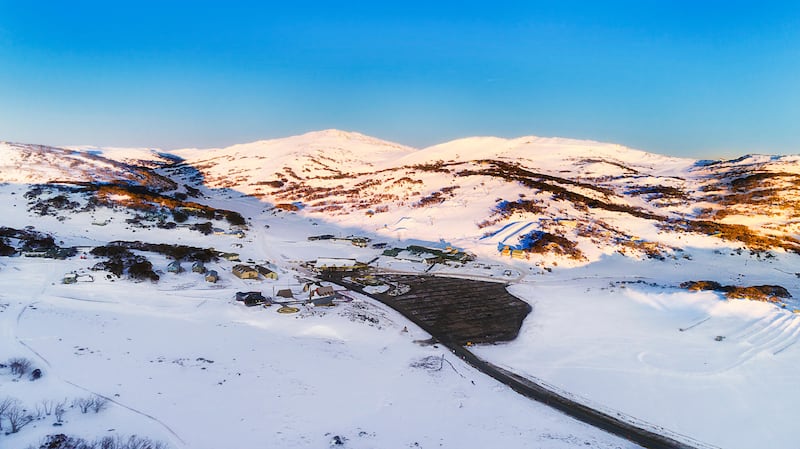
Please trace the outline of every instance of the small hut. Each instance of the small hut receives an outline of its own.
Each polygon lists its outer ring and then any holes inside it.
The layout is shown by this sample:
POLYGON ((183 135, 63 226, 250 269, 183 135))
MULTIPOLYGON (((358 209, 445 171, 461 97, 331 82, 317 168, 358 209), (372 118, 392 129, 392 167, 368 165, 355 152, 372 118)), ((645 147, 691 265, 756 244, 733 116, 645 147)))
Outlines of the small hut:
POLYGON ((206 269, 203 262, 201 261, 197 261, 192 264, 192 269, 191 267, 192 272, 198 273, 202 274, 206 272, 206 269))
POLYGON ((276 296, 283 298, 292 299, 294 298, 293 293, 290 289, 280 289, 276 294, 276 296))
POLYGON ((167 267, 167 271, 173 273, 180 273, 184 271, 179 261, 174 261, 170 263, 169 263, 167 267))
POLYGON ((205 281, 211 283, 216 283, 219 279, 218 273, 214 270, 210 270, 205 273, 205 281))

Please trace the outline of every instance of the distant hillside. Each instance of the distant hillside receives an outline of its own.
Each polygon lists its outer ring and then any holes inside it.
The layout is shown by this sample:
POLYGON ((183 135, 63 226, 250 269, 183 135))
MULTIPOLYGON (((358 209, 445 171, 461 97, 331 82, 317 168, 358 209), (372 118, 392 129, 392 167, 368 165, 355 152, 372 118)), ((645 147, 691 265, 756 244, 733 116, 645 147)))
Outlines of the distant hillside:
POLYGON ((227 188, 257 197, 288 210, 303 209, 303 213, 351 226, 360 226, 389 237, 440 240, 484 253, 526 258, 540 262, 553 259, 569 264, 582 263, 615 252, 648 257, 677 257, 676 251, 687 245, 707 245, 704 238, 722 239, 757 250, 776 248, 797 251, 798 222, 795 218, 798 157, 747 156, 733 161, 703 162, 648 153, 613 144, 555 138, 525 137, 514 139, 483 137, 462 139, 418 150, 352 133, 332 130, 220 149, 176 152, 186 161, 165 172, 183 183, 179 168, 196 170, 194 180, 211 188, 227 188))
POLYGON ((555 264, 580 265, 614 253, 662 259, 683 257, 684 248, 709 246, 721 242, 755 251, 781 250, 800 252, 797 187, 800 183, 799 156, 747 156, 729 161, 701 161, 657 155, 612 144, 557 138, 525 137, 514 139, 479 137, 461 139, 423 149, 415 149, 356 133, 328 130, 296 136, 205 150, 183 150, 167 153, 148 149, 68 150, 31 145, 1 144, 5 156, 4 182, 36 183, 58 181, 122 182, 180 195, 203 196, 215 202, 235 194, 252 196, 287 213, 296 212, 387 238, 414 239, 464 248, 484 256, 513 259, 543 266, 555 264))
POLYGON ((67 182, 71 183, 88 182, 102 183, 117 182, 132 185, 147 186, 155 190, 175 189, 173 182, 140 165, 116 161, 89 151, 81 151, 38 145, 0 142, 0 182, 27 184, 36 184, 58 182, 67 182))

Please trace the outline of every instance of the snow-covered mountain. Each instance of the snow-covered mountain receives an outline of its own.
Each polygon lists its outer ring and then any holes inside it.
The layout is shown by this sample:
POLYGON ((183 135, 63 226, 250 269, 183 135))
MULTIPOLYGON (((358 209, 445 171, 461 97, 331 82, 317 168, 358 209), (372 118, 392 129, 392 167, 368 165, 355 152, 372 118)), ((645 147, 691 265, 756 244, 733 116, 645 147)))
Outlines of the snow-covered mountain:
POLYGON ((74 148, 68 150, 30 145, 0 144, 4 157, 3 181, 28 183, 77 182, 136 185, 169 195, 206 192, 209 201, 223 207, 215 198, 247 196, 286 211, 301 211, 304 215, 385 238, 421 240, 436 245, 458 247, 486 257, 523 259, 542 267, 554 264, 580 266, 616 252, 636 257, 675 258, 687 246, 705 247, 720 239, 757 251, 780 249, 795 252, 800 251, 797 188, 800 183, 800 157, 751 155, 729 161, 701 161, 657 155, 613 144, 558 138, 524 137, 513 139, 473 136, 419 150, 352 132, 328 130, 214 149, 192 149, 164 152, 152 149, 74 148))
MULTIPOLYGON (((154 190, 174 189, 175 185, 170 181, 137 164, 133 164, 98 155, 96 151, 82 149, 81 151, 38 145, 0 142, 0 182, 30 184, 54 183, 58 182, 75 183, 102 183, 119 182, 132 185, 147 186, 154 190)), ((156 154, 151 154, 150 160, 156 159, 156 154)))
POLYGON ((615 252, 664 257, 689 244, 700 244, 706 236, 742 242, 756 250, 780 247, 795 251, 800 222, 794 217, 798 199, 790 190, 799 183, 797 156, 748 156, 732 161, 701 161, 650 154, 618 145, 558 138, 524 137, 510 140, 491 137, 466 138, 418 150, 352 133, 330 130, 286 138, 208 150, 187 150, 174 152, 185 161, 163 171, 178 182, 194 183, 194 187, 227 188, 288 209, 302 208, 305 214, 348 226, 360 227, 385 237, 414 238, 460 246, 485 255, 519 248, 527 258, 543 263, 554 258, 564 264, 581 264, 615 252), (530 249, 543 233, 552 235, 545 248, 530 249))
POLYGON ((337 447, 637 447, 524 399, 451 354, 405 316, 355 291, 330 309, 307 302, 315 279, 314 267, 324 262, 369 265, 364 292, 402 291, 400 282, 380 282, 380 275, 432 275, 501 283, 529 309, 514 341, 471 346, 481 358, 593 408, 697 448, 793 447, 797 394, 792 375, 800 359, 800 295, 798 195, 800 157, 751 155, 728 161, 701 161, 653 154, 613 144, 560 138, 473 137, 417 149, 350 132, 329 130, 223 148, 174 150, 74 147, 65 149, 1 142, 0 199, 6 204, 0 235, 0 301, 0 364, 10 357, 29 357, 45 374, 38 384, 17 377, 0 365, 0 407, 5 395, 21 398, 30 410, 43 409, 24 431, 0 436, 0 447, 25 447, 54 432, 44 404, 50 399, 91 394, 110 400, 109 413, 86 416, 72 408, 56 432, 94 437, 111 428, 164 440, 171 447, 211 448, 224 446, 337 447), (295 295, 286 315, 273 308, 247 308, 232 299, 237 291, 258 291, 275 298, 281 289, 295 295), (278 278, 241 279, 231 273, 237 264, 259 265, 278 278), (207 255, 206 266, 221 275, 212 285, 187 265, 207 255))

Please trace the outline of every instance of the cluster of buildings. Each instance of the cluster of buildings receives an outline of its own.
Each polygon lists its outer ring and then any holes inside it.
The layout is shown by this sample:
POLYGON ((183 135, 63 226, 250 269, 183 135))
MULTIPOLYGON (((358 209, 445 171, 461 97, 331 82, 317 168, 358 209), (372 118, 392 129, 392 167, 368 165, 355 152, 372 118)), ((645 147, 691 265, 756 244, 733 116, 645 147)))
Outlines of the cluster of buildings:
POLYGON ((345 237, 337 237, 331 234, 322 234, 324 235, 309 236, 308 239, 310 241, 319 241, 323 240, 332 241, 341 241, 350 242, 354 246, 360 247, 364 248, 367 247, 371 239, 367 237, 357 236, 352 235, 345 237))
MULTIPOLYGON (((266 266, 257 264, 236 264, 231 268, 231 273, 238 278, 243 279, 258 279, 262 278, 275 280, 279 277, 276 271, 266 266)), ((212 283, 219 281, 219 273, 215 270, 207 270, 203 262, 199 261, 192 262, 191 271, 195 273, 203 274, 206 281, 212 283)), ((180 261, 173 261, 168 264, 167 269, 168 272, 177 274, 185 271, 180 261)))

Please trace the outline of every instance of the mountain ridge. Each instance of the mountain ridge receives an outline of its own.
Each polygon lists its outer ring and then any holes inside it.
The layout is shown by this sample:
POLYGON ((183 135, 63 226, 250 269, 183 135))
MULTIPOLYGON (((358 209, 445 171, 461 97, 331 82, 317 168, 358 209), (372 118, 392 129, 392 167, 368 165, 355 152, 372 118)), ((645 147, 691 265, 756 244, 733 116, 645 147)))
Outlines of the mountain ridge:
POLYGON ((33 145, 3 146, 5 152, 22 151, 20 158, 52 170, 32 170, 25 182, 125 182, 177 193, 204 192, 213 198, 217 190, 249 196, 271 205, 390 238, 447 242, 488 257, 519 257, 541 267, 552 264, 582 265, 613 253, 662 258, 677 257, 688 241, 703 247, 721 240, 757 251, 776 249, 799 251, 800 222, 793 217, 799 208, 800 156, 747 155, 733 160, 711 162, 653 154, 615 144, 570 139, 527 136, 511 139, 492 137, 463 138, 419 150, 357 133, 328 129, 280 139, 265 140, 215 149, 162 152, 152 149, 109 149, 107 160, 101 148, 64 150, 33 145), (75 176, 65 176, 63 163, 76 164, 75 176))

